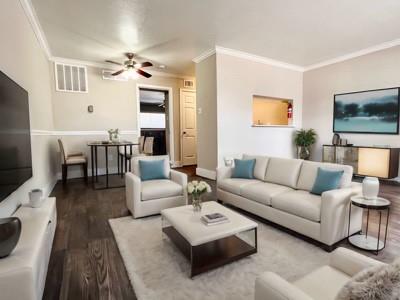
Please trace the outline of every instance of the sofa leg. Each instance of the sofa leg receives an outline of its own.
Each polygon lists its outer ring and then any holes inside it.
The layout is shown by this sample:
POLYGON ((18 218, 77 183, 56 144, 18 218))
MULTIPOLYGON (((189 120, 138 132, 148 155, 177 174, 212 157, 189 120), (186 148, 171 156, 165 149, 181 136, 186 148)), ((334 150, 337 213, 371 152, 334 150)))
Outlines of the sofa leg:
POLYGON ((219 199, 217 199, 217 202, 222 205, 223 205, 223 201, 219 199))
POLYGON ((337 248, 336 245, 327 245, 323 244, 322 247, 325 251, 330 253, 331 252, 337 248))

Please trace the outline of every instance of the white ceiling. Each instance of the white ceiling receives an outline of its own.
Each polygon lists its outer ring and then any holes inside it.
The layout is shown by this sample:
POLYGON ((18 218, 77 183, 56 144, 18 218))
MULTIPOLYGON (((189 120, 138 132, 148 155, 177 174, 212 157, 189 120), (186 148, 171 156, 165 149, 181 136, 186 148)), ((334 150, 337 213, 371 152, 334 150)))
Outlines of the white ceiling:
POLYGON ((217 0, 32 0, 53 56, 96 62, 102 62, 106 59, 122 60, 122 52, 132 51, 158 64, 166 64, 165 72, 194 75, 193 58, 216 45, 242 51, 299 66, 307 66, 400 38, 400 0, 217 0))

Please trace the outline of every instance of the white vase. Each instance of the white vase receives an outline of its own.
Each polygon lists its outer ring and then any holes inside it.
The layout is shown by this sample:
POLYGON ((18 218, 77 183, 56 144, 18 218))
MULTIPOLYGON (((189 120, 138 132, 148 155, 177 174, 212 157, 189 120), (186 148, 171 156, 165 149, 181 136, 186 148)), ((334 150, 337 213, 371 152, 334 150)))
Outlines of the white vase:
POLYGON ((379 182, 378 178, 374 177, 365 177, 362 183, 362 189, 363 197, 368 200, 373 200, 377 198, 379 191, 379 182))
POLYGON ((42 203, 43 197, 43 193, 41 189, 34 189, 29 192, 29 203, 31 207, 36 208, 40 207, 42 203))

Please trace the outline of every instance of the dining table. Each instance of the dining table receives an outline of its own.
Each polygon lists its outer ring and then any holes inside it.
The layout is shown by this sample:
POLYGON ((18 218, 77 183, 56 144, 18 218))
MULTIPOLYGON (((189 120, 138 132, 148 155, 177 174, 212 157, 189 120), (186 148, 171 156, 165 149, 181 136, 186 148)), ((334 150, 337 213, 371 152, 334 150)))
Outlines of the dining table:
POLYGON ((90 147, 91 159, 92 183, 93 189, 103 189, 124 187, 124 184, 115 186, 110 185, 109 176, 114 175, 119 175, 122 179, 125 172, 131 171, 131 160, 133 152, 133 146, 137 146, 140 144, 137 142, 123 141, 94 141, 86 143, 90 147), (96 188, 96 184, 98 181, 99 173, 98 160, 98 156, 100 149, 104 149, 105 165, 105 186, 96 188), (109 153, 112 149, 116 149, 117 155, 117 173, 110 173, 109 166, 109 153), (121 155, 120 151, 123 153, 121 155))

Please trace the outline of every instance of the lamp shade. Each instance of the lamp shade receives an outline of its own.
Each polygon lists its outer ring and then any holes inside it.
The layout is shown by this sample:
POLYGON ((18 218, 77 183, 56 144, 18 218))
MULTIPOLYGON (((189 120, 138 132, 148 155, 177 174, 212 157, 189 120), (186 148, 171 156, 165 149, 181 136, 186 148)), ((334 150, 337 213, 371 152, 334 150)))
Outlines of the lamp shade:
POLYGON ((389 174, 390 149, 382 148, 383 149, 377 148, 359 148, 358 163, 358 174, 363 175, 376 177, 387 178, 389 174))

